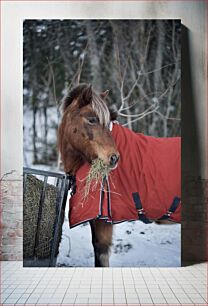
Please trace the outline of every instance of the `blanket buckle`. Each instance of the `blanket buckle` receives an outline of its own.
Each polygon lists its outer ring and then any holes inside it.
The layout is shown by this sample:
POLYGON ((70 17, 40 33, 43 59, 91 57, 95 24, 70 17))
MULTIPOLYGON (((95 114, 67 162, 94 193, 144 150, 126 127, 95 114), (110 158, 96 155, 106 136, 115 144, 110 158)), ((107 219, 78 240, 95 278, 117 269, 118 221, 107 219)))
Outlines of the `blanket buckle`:
POLYGON ((168 210, 166 214, 169 218, 173 212, 168 210))
POLYGON ((140 200, 139 193, 137 192, 133 192, 135 193, 132 193, 133 198, 136 208, 139 218, 139 220, 147 224, 152 223, 152 221, 147 218, 143 207, 142 208, 141 198, 140 200))
POLYGON ((144 209, 142 207, 141 209, 137 209, 139 215, 140 214, 145 214, 144 209))
POLYGON ((170 218, 171 216, 176 210, 181 203, 181 199, 178 197, 174 197, 173 201, 168 211, 167 211, 165 215, 164 215, 160 218, 157 220, 166 220, 170 218))

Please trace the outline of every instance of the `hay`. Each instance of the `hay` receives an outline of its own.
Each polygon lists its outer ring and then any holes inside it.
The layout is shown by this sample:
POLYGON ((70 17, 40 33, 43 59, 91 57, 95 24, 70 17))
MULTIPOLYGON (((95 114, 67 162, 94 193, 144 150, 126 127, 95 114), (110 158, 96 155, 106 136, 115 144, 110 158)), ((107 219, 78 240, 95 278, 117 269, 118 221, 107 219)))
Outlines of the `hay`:
MULTIPOLYGON (((53 237, 54 227, 57 213, 56 208, 57 189, 55 186, 47 184, 44 201, 42 205, 42 215, 41 220, 38 220, 38 215, 40 203, 40 198, 44 183, 36 178, 35 176, 27 174, 27 178, 26 187, 24 196, 23 207, 23 254, 24 258, 31 258, 35 255, 37 259, 49 258, 51 254, 51 248, 53 237), (35 250, 35 241, 37 229, 38 222, 39 222, 39 228, 38 243, 35 250)), ((64 212, 63 210, 61 220, 61 224, 59 228, 59 237, 58 242, 60 242, 62 231, 62 223, 64 219, 64 212)), ((58 251, 56 249, 56 254, 58 251)))
POLYGON ((102 184, 101 183, 104 177, 107 177, 110 171, 110 168, 106 165, 104 163, 100 158, 93 160, 91 165, 90 170, 87 177, 86 178, 86 182, 84 192, 84 200, 89 194, 90 190, 94 191, 95 190, 96 190, 98 184, 102 184), (93 185, 91 184, 93 183, 93 185), (92 188, 91 186, 92 185, 92 188))

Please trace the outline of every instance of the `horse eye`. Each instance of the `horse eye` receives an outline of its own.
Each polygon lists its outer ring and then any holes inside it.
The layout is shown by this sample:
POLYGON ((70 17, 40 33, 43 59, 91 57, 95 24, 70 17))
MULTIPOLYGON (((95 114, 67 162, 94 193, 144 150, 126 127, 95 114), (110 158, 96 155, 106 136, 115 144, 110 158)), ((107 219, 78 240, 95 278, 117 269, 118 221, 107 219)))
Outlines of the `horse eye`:
POLYGON ((87 118, 87 119, 90 125, 91 124, 94 125, 92 124, 97 124, 98 123, 98 119, 95 117, 91 117, 87 118))

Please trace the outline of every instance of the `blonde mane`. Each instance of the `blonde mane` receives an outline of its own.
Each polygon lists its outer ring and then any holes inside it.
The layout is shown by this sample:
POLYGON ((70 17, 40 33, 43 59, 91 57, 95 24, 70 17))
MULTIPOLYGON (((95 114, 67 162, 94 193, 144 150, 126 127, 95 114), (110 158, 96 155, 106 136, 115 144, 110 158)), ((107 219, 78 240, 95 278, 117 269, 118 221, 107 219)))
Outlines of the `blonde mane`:
POLYGON ((98 94, 93 91, 91 106, 92 104, 92 108, 99 120, 100 124, 108 128, 110 124, 110 113, 108 108, 105 102, 98 94))

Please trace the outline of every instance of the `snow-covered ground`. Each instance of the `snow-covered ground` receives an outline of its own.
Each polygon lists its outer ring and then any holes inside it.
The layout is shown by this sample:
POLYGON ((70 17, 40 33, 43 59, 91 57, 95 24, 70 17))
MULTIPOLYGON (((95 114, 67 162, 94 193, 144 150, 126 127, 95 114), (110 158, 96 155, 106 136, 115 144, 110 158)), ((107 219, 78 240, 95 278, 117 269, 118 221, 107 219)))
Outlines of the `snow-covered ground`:
MULTIPOLYGON (((135 222, 125 222, 114 226, 113 240, 113 244, 111 249, 110 264, 111 267, 177 267, 181 265, 181 261, 180 256, 181 252, 180 241, 180 224, 168 225, 161 225, 151 224, 147 225, 139 221, 135 222)), ((85 267, 94 266, 94 258, 93 249, 91 241, 91 234, 90 227, 88 223, 76 227, 70 230, 68 225, 68 221, 65 221, 63 227, 63 235, 60 247, 60 253, 57 261, 57 265, 62 266, 68 266, 85 267)))
MULTIPOLYGON (((113 240, 113 244, 111 248, 110 265, 112 267, 177 267, 181 265, 181 226, 178 224, 168 225, 146 224, 139 221, 135 221, 131 222, 125 222, 115 225, 114 224, 113 240)), ((62 239, 59 250, 59 254, 57 262, 57 266, 68 266, 85 267, 94 266, 94 258, 93 249, 91 241, 91 232, 89 223, 83 224, 72 229, 69 229, 68 218, 68 211, 66 208, 66 214, 65 221, 63 225, 63 230, 62 239)))

